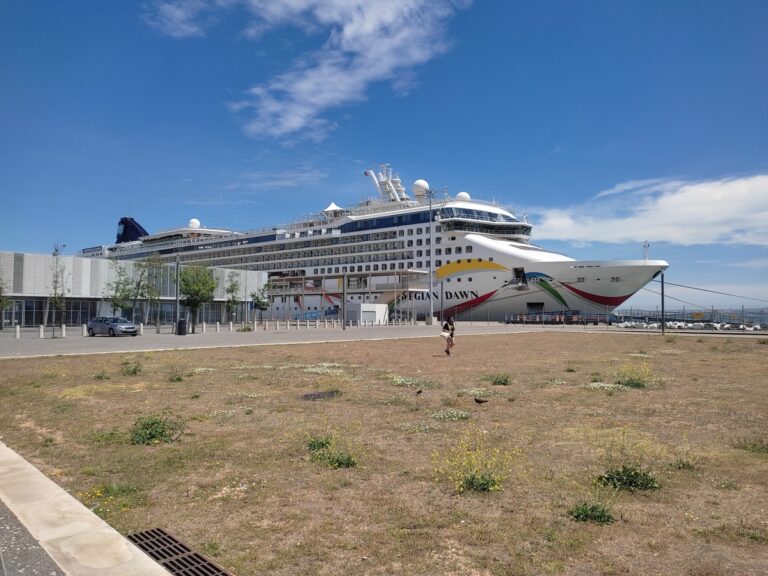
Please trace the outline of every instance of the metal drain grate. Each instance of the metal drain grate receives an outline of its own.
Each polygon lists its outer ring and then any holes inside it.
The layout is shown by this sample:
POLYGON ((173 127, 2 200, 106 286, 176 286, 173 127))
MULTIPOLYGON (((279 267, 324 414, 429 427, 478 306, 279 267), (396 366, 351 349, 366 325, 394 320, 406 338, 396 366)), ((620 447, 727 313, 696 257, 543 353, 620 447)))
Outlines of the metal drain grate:
POLYGON ((156 528, 145 531, 128 535, 128 539, 167 570, 175 576, 234 576, 201 554, 193 551, 186 545, 160 528, 156 528))

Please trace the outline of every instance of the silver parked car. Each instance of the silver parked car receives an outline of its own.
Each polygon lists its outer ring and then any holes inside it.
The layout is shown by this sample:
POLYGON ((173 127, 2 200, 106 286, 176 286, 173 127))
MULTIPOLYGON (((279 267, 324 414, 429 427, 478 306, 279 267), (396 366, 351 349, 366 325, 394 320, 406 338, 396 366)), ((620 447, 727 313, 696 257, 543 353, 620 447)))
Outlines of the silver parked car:
POLYGON ((87 331, 89 336, 94 336, 98 334, 105 334, 110 336, 127 335, 135 336, 139 333, 135 324, 122 317, 97 317, 88 322, 87 331))

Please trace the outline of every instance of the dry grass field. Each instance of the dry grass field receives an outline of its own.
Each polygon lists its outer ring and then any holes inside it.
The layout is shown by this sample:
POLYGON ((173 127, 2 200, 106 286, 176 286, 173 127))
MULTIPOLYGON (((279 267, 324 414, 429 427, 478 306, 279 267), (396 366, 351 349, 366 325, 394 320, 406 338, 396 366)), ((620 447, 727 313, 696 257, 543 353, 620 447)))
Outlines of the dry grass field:
POLYGON ((241 348, 0 361, 0 434, 3 440, 124 534, 161 526, 239 576, 262 574, 501 575, 765 575, 768 571, 768 340, 755 338, 601 334, 521 334, 458 338, 454 357, 445 357, 440 339, 241 348), (608 480, 624 469, 642 473, 657 489, 614 489, 608 480), (575 520, 576 505, 592 510, 613 516, 613 523, 575 520), (151 440, 152 426, 171 428, 171 442, 151 440))

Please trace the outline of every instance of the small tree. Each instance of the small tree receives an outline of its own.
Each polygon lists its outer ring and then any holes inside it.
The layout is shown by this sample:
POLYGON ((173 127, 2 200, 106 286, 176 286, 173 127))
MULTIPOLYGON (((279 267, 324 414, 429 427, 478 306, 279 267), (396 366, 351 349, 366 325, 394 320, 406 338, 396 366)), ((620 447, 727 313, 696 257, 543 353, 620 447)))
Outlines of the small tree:
POLYGON ((160 273, 163 263, 161 258, 157 255, 152 255, 136 263, 138 271, 135 286, 133 307, 135 312, 136 301, 140 299, 147 301, 147 306, 142 315, 145 323, 148 319, 148 315, 149 311, 153 305, 157 305, 157 322, 159 326, 160 311, 159 306, 161 293, 159 285, 160 283, 160 273))
POLYGON ((236 311, 239 306, 241 301, 238 296, 240 289, 239 274, 235 271, 230 271, 227 276, 227 284, 225 289, 226 297, 226 308, 229 318, 233 320, 236 311))
POLYGON ((57 241, 54 245, 54 249, 52 253, 54 259, 51 268, 52 274, 51 293, 49 297, 49 304, 52 309, 52 336, 55 337, 56 315, 57 310, 61 312, 61 322, 65 322, 64 314, 65 306, 65 272, 64 265, 61 259, 63 250, 66 246, 57 241))
POLYGON ((114 278, 105 285, 105 291, 108 295, 108 300, 111 306, 113 316, 117 311, 127 307, 131 297, 132 281, 125 267, 119 263, 116 258, 111 261, 114 273, 114 278))
POLYGON ((262 322, 262 315, 269 307, 269 297, 270 285, 266 283, 260 290, 252 292, 250 295, 254 307, 259 310, 259 321, 262 322))
POLYGON ((9 306, 10 302, 6 295, 5 283, 2 277, 0 277, 0 330, 4 330, 4 313, 5 309, 9 306))
POLYGON ((183 296, 181 303, 189 309, 192 317, 192 333, 195 333, 195 325, 197 313, 199 309, 203 304, 212 300, 216 286, 216 281, 209 269, 199 266, 190 266, 182 270, 180 276, 180 292, 183 296))

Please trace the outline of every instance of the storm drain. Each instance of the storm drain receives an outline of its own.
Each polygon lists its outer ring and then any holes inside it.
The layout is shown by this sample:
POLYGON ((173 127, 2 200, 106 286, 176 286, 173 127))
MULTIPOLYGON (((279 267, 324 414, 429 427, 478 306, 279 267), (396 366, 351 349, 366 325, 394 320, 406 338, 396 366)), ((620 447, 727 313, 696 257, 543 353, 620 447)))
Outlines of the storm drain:
POLYGON ((195 552, 186 545, 160 528, 156 528, 128 535, 127 538, 144 552, 175 576, 234 576, 201 554, 195 552))

